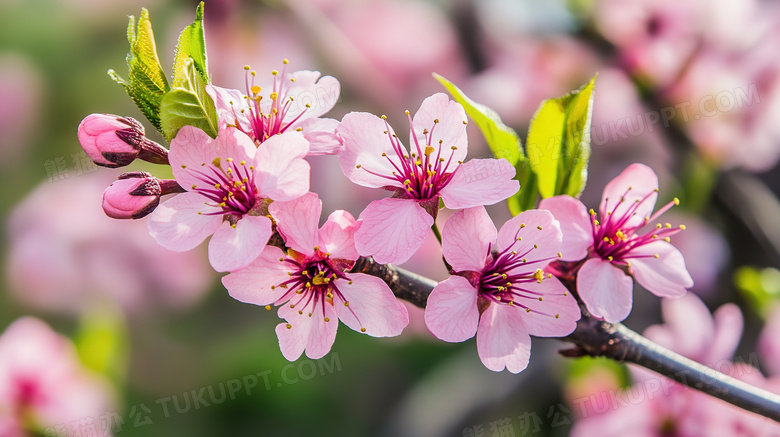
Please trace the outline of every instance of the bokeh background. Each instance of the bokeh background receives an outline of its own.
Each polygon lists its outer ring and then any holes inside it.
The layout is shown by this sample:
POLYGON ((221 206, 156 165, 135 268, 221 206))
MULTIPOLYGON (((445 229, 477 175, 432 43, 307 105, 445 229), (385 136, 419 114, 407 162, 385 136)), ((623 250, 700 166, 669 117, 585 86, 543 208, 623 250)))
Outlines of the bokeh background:
MULTIPOLYGON (((119 172, 93 166, 79 146, 75 131, 82 118, 95 111, 143 118, 124 91, 105 74, 110 67, 125 74, 127 16, 149 8, 163 66, 169 71, 178 32, 193 20, 196 2, 179 0, 0 0, 0 261, 0 328, 0 436, 31 435, 207 436, 220 435, 307 436, 547 436, 586 435, 574 425, 621 409, 617 405, 600 412, 583 410, 575 400, 638 380, 635 373, 599 359, 564 360, 556 351, 568 345, 553 339, 535 339, 530 367, 519 375, 491 372, 480 365, 473 340, 454 345, 436 341, 424 326, 421 310, 410 307, 412 322, 400 338, 375 340, 342 328, 331 353, 321 360, 284 361, 274 336, 275 314, 231 299, 206 261, 205 250, 175 255, 156 245, 146 231, 146 221, 116 221, 104 216, 100 206, 101 192, 119 172)), ((485 0, 296 0, 290 1, 206 0, 206 39, 214 84, 243 89, 243 64, 268 73, 288 58, 293 69, 316 69, 341 80, 343 94, 329 117, 340 118, 350 110, 386 114, 397 130, 403 130, 405 108, 414 111, 428 94, 445 91, 430 75, 435 71, 456 83, 472 98, 493 108, 523 136, 541 100, 563 95, 598 74, 592 124, 592 158, 584 202, 595 208, 604 185, 631 162, 644 162, 660 174, 661 200, 680 199, 667 221, 686 224, 688 230, 675 239, 697 284, 692 291, 711 309, 734 301, 744 318, 744 331, 736 318, 718 328, 741 340, 735 353, 770 377, 780 347, 772 342, 779 322, 764 328, 780 295, 780 216, 778 159, 780 152, 780 11, 778 2, 725 0, 485 0)), ((380 193, 352 185, 341 173, 335 157, 313 157, 312 187, 324 201, 325 210, 346 209, 356 215, 380 193)), ((638 289, 628 326, 639 331, 662 321, 660 300, 638 289)), ((406 267, 438 280, 447 276, 433 235, 406 267)), ((471 158, 490 154, 478 130, 469 130, 471 158)), ((675 334, 704 344, 714 339, 682 329, 675 334)), ((497 224, 510 217, 503 204, 489 208, 497 224)), ((648 424, 660 436, 669 419, 659 415, 648 424)), ((137 163, 130 167, 164 176, 167 170, 137 163)), ((150 138, 163 141, 146 123, 150 138)))

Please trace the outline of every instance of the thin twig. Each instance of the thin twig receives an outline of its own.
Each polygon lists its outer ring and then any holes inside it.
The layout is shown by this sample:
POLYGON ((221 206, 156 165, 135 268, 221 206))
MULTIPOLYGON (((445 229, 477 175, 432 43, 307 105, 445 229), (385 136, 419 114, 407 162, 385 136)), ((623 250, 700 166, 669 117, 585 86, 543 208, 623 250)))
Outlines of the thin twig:
MULTIPOLYGON (((574 332, 561 340, 573 343, 577 348, 564 351, 565 356, 602 356, 621 362, 630 362, 649 369, 678 382, 744 409, 780 422, 780 396, 742 382, 662 347, 626 327, 620 323, 610 324, 593 318, 584 312, 574 332)), ((391 265, 383 265, 376 263, 370 258, 360 258, 351 271, 365 273, 382 278, 390 287, 398 298, 406 300, 415 305, 424 308, 428 297, 436 283, 432 280, 391 265)))

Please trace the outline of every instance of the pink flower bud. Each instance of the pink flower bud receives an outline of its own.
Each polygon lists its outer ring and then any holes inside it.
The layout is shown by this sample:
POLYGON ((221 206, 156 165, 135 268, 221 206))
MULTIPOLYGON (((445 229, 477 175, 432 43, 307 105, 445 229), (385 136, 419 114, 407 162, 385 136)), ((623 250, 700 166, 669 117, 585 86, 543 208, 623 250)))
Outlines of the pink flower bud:
POLYGON ((158 179, 145 172, 137 172, 122 175, 104 191, 102 204, 104 212, 110 217, 120 219, 140 218, 152 212, 158 206, 161 191, 158 179))
POLYGON ((98 165, 113 168, 126 166, 138 158, 154 163, 167 164, 167 150, 158 144, 146 138, 143 126, 137 121, 132 118, 106 114, 92 114, 83 119, 78 129, 79 141, 89 157, 98 165))
POLYGON ((105 213, 110 217, 120 219, 138 219, 150 214, 159 204, 161 195, 176 193, 185 191, 173 180, 160 180, 146 172, 138 171, 139 172, 124 173, 104 191, 102 206, 105 213))

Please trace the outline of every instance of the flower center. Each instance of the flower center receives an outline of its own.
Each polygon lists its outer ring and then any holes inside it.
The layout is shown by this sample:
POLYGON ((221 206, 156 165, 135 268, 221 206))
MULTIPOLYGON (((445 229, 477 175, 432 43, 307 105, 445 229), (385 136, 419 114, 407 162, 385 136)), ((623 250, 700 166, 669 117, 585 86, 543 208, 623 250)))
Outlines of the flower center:
MULTIPOLYGON (((478 278, 478 287, 480 298, 489 303, 503 304, 524 309, 528 312, 535 312, 540 313, 538 306, 531 308, 530 301, 543 301, 544 292, 534 291, 534 286, 552 278, 552 274, 546 273, 540 268, 548 264, 554 258, 526 259, 539 247, 535 244, 519 253, 514 247, 522 241, 522 237, 516 235, 513 244, 501 252, 494 254, 478 278)), ((543 314, 551 316, 558 318, 558 314, 543 314)), ((521 229, 526 226, 522 224, 521 229)))
POLYGON ((202 181, 204 185, 192 184, 192 190, 201 194, 213 202, 215 206, 221 207, 221 211, 207 214, 224 214, 232 216, 237 219, 250 212, 257 205, 260 198, 259 193, 254 182, 254 166, 249 165, 243 160, 237 163, 230 157, 226 158, 224 164, 219 156, 213 160, 211 164, 201 163, 201 169, 189 170, 198 180, 202 181))
MULTIPOLYGON (((305 309, 311 318, 319 306, 326 322, 330 320, 325 316, 325 304, 334 305, 334 296, 341 300, 347 308, 350 304, 343 295, 334 281, 338 279, 348 279, 344 273, 333 265, 329 257, 317 255, 311 258, 307 258, 300 262, 290 257, 283 258, 279 260, 290 264, 295 268, 289 273, 290 279, 270 288, 280 287, 288 291, 278 301, 289 301, 290 308, 300 308, 298 311, 299 315, 303 315, 305 309)), ((318 248, 314 251, 319 253, 318 248)))
POLYGON ((431 128, 423 130, 424 141, 422 145, 414 133, 414 129, 409 111, 406 111, 416 151, 409 153, 401 143, 396 134, 393 134, 386 120, 386 116, 382 116, 387 128, 383 133, 387 135, 394 152, 394 156, 389 156, 385 153, 380 154, 393 166, 394 170, 390 176, 376 173, 358 165, 355 167, 362 168, 369 173, 391 180, 393 186, 401 185, 404 194, 409 198, 420 200, 425 200, 433 198, 448 184, 457 167, 463 161, 452 162, 453 156, 457 146, 450 146, 451 151, 448 158, 442 157, 442 150, 446 147, 441 139, 437 145, 432 144, 432 135, 439 121, 435 119, 431 128))
POLYGON ((596 219, 597 215, 593 209, 590 210, 592 229, 594 240, 593 251, 603 259, 630 267, 630 258, 654 257, 658 259, 659 255, 632 255, 630 250, 661 239, 670 243, 670 237, 685 228, 684 224, 674 228, 669 222, 664 224, 658 223, 653 231, 640 235, 636 233, 648 223, 654 220, 673 206, 678 205, 680 201, 676 198, 650 216, 633 225, 628 222, 636 213, 639 207, 650 198, 653 192, 635 200, 624 212, 617 213, 618 209, 627 202, 626 196, 633 187, 629 187, 617 203, 609 210, 609 198, 605 199, 605 203, 602 212, 606 211, 606 218, 603 223, 596 219))
POLYGON ((245 99, 247 103, 246 108, 239 109, 241 113, 246 115, 249 121, 249 126, 241 126, 236 116, 235 127, 254 139, 257 143, 261 143, 274 135, 283 133, 293 124, 300 119, 311 106, 308 102, 302 107, 295 101, 294 97, 288 95, 295 80, 294 78, 285 79, 285 72, 288 62, 285 58, 283 62, 283 68, 281 74, 276 70, 272 70, 273 84, 266 98, 261 87, 255 84, 256 72, 248 65, 244 67, 246 74, 245 80, 246 90, 245 99))

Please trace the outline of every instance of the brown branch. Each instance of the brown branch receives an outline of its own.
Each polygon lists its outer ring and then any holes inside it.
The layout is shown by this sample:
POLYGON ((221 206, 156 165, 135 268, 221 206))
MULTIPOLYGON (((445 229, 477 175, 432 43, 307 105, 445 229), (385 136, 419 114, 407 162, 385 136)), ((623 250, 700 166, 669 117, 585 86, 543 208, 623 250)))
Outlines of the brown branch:
MULTIPOLYGON (((576 348, 563 351, 565 356, 602 356, 621 362, 630 362, 654 371, 678 382, 744 409, 780 422, 780 396, 742 382, 682 356, 656 344, 619 323, 611 324, 595 319, 584 312, 574 332, 561 340, 573 343, 576 348)), ((366 273, 383 279, 390 287, 398 298, 406 300, 424 309, 428 296, 437 282, 391 265, 383 265, 376 263, 370 258, 359 258, 351 272, 366 273)))

